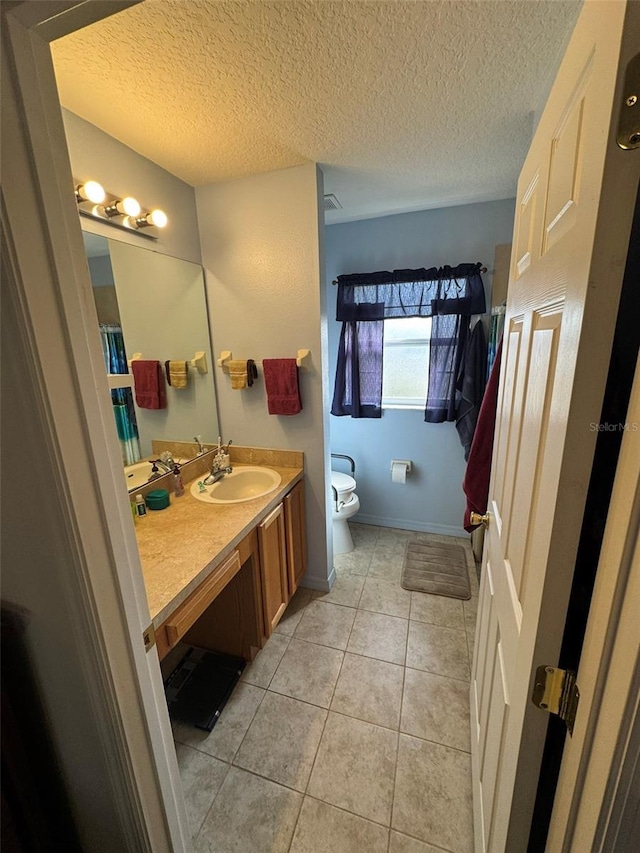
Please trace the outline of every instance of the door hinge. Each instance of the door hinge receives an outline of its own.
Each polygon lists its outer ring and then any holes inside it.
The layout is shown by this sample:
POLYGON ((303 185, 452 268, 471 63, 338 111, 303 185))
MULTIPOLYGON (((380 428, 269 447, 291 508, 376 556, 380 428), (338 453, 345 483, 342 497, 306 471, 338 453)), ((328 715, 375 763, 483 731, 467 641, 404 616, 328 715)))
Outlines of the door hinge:
POLYGON ((576 682, 576 676, 575 672, 549 666, 539 666, 536 671, 532 699, 533 703, 541 709, 558 716, 565 722, 570 735, 572 735, 580 695, 576 682))
POLYGON ((156 640, 155 629, 152 622, 147 629, 143 633, 143 640, 146 653, 155 645, 156 640))
POLYGON ((622 100, 620 108, 616 141, 618 146, 625 150, 640 148, 640 53, 631 59, 626 69, 622 92, 622 100))

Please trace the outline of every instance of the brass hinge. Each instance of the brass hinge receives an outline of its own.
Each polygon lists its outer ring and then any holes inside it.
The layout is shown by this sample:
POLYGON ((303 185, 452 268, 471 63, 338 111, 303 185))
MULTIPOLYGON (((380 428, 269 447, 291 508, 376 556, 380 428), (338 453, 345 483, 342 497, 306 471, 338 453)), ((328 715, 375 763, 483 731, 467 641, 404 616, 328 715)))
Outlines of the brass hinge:
POLYGON ((622 92, 622 101, 620 108, 616 141, 619 147, 626 150, 640 148, 640 53, 631 59, 626 69, 622 92))
POLYGON ((155 629, 152 622, 147 629, 143 633, 143 640, 145 647, 145 651, 148 652, 155 644, 156 640, 155 629))
POLYGON ((565 722, 570 735, 572 735, 580 695, 576 682, 576 676, 575 672, 549 666, 539 666, 536 671, 532 699, 533 703, 541 709, 558 716, 565 722))

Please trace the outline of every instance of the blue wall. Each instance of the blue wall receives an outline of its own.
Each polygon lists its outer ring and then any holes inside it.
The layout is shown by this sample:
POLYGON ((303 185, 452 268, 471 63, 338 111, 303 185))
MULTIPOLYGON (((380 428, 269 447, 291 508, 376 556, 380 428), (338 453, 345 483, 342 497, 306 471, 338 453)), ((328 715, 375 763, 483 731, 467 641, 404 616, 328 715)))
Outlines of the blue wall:
MULTIPOLYGON (((373 524, 461 536, 464 497, 461 486, 465 468, 463 453, 454 424, 426 424, 422 410, 384 410, 381 420, 365 420, 330 416, 330 443, 332 452, 348 454, 355 459, 361 511, 354 520, 373 524), (414 468, 405 485, 391 484, 390 463, 392 458, 412 459, 414 468)), ((491 270, 496 244, 511 243, 514 213, 514 200, 499 201, 403 214, 328 226, 325 231, 326 271, 328 292, 329 362, 330 383, 333 388, 340 325, 335 319, 336 288, 330 282, 340 274, 399 268, 427 267, 480 261, 491 270)), ((483 276, 490 305, 491 272, 483 276)), ((339 462, 333 466, 343 471, 339 462)))

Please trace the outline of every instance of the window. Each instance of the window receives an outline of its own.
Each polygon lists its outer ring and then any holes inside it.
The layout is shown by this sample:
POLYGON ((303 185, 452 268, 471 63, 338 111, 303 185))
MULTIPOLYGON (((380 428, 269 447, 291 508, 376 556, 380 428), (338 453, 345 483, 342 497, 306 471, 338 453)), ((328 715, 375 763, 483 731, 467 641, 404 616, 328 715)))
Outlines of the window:
POLYGON ((383 370, 382 403, 383 408, 413 408, 424 409, 426 403, 429 369, 429 345, 431 330, 431 317, 426 317, 389 319, 384 321, 383 370))

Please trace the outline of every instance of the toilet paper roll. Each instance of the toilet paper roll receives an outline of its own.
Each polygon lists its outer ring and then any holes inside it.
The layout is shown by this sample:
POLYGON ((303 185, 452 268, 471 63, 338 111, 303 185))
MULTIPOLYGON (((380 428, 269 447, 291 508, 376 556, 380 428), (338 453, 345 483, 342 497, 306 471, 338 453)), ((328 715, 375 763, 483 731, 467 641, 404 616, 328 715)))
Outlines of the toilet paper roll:
POLYGON ((392 481, 393 483, 397 483, 404 484, 406 481, 407 469, 408 467, 406 463, 402 462, 393 462, 391 467, 392 481))

